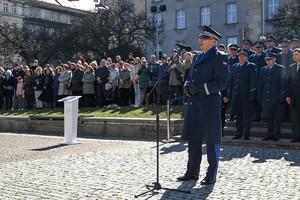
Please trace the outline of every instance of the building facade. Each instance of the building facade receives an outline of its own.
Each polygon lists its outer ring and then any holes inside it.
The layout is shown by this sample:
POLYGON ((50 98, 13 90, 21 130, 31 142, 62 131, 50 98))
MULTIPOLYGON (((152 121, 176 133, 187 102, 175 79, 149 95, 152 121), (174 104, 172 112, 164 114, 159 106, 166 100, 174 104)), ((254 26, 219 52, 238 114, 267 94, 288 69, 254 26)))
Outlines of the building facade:
MULTIPOLYGON (((156 18, 156 13, 150 13, 151 6, 155 6, 166 5, 166 11, 158 13, 159 17, 158 23, 163 25, 159 29, 159 46, 160 56, 163 52, 170 56, 172 49, 176 48, 173 43, 178 42, 190 45, 193 50, 200 50, 198 39, 198 36, 201 31, 201 26, 204 25, 210 26, 222 34, 223 38, 218 42, 226 45, 233 43, 240 45, 243 39, 247 38, 253 41, 257 41, 260 36, 268 34, 272 32, 272 27, 266 24, 264 20, 272 19, 273 14, 277 12, 277 9, 285 4, 285 0, 226 0, 222 1, 218 0, 203 0, 199 1, 189 0, 146 0, 145 9, 154 21, 156 18)), ((156 44, 148 44, 146 50, 147 57, 156 52, 156 44)))

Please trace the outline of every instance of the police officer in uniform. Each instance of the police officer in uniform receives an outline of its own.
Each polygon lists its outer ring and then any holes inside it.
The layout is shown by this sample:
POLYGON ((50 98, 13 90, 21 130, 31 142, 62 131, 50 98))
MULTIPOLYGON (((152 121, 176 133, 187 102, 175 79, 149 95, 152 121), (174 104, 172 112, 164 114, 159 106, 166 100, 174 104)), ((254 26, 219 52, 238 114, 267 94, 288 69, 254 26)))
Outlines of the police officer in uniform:
POLYGON ((292 45, 291 43, 292 50, 297 49, 295 48, 300 48, 300 37, 296 35, 295 35, 292 40, 292 45))
MULTIPOLYGON (((251 62, 255 64, 257 68, 257 85, 258 83, 259 77, 259 73, 262 67, 266 66, 265 56, 266 54, 264 50, 263 51, 264 45, 264 44, 265 43, 258 41, 254 43, 256 53, 251 55, 249 58, 249 62, 251 62)), ((257 121, 255 122, 261 121, 261 115, 262 109, 260 104, 258 102, 256 98, 253 105, 254 107, 254 111, 255 117, 253 121, 257 121)))
POLYGON ((221 121, 221 96, 220 91, 226 88, 228 81, 228 75, 227 56, 217 50, 216 45, 218 40, 222 37, 218 32, 207 26, 202 26, 203 31, 199 36, 199 40, 202 51, 194 56, 189 76, 184 85, 184 92, 188 97, 181 137, 182 140, 188 140, 188 159, 187 168, 184 176, 176 178, 180 181, 193 180, 198 180, 202 155, 202 143, 205 142, 207 151, 207 157, 209 165, 205 177, 201 182, 202 185, 213 184, 216 180, 218 166, 220 146, 222 138, 221 121))
POLYGON ((255 64, 248 61, 249 53, 247 49, 241 49, 239 52, 239 63, 232 66, 232 70, 230 74, 228 88, 228 93, 232 103, 230 113, 232 115, 236 115, 236 136, 232 139, 238 139, 242 138, 243 131, 244 133, 244 139, 249 140, 251 125, 251 118, 253 102, 256 95, 257 78, 256 77, 257 73, 255 64))
POLYGON ((267 47, 266 52, 273 53, 277 54, 281 52, 282 50, 278 48, 275 46, 276 40, 273 36, 268 36, 268 38, 267 36, 265 40, 267 47))
POLYGON ((293 58, 295 62, 289 67, 288 75, 287 96, 286 100, 287 102, 290 106, 291 120, 292 128, 293 138, 290 142, 300 142, 300 90, 300 48, 297 48, 293 50, 293 58))
POLYGON ((282 43, 280 45, 282 52, 278 53, 276 59, 276 63, 282 65, 287 68, 293 63, 293 53, 291 49, 290 50, 290 45, 291 41, 287 38, 283 38, 282 43))
POLYGON ((251 40, 247 39, 244 39, 242 45, 243 43, 243 49, 245 49, 249 51, 250 56, 256 53, 251 49, 251 48, 253 44, 252 44, 251 40))
POLYGON ((238 55, 237 57, 239 46, 235 44, 230 44, 229 47, 229 53, 228 64, 230 71, 231 69, 231 67, 235 64, 239 62, 238 55))
POLYGON ((281 126, 282 120, 285 116, 286 113, 285 108, 286 86, 286 68, 283 66, 276 63, 276 53, 267 53, 265 58, 267 65, 261 69, 258 87, 258 99, 262 104, 262 118, 267 120, 267 124, 268 130, 267 137, 262 140, 269 140, 273 139, 274 141, 278 141, 281 133, 281 126))
MULTIPOLYGON (((231 71, 233 65, 238 63, 239 62, 238 55, 237 56, 238 52, 239 46, 235 44, 230 44, 228 47, 229 51, 228 64, 229 71, 231 71)), ((230 117, 229 121, 234 121, 235 119, 235 115, 230 115, 230 117)), ((224 92, 221 93, 224 94, 224 92)))

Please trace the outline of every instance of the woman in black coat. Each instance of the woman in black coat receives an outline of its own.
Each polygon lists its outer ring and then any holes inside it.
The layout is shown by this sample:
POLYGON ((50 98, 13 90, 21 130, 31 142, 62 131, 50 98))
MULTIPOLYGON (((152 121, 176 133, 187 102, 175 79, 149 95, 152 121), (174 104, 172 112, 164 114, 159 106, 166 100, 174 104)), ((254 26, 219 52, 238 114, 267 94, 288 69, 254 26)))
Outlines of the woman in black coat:
POLYGON ((12 107, 12 99, 14 92, 14 87, 13 89, 14 83, 14 78, 13 78, 11 70, 7 70, 5 76, 6 74, 6 76, 3 82, 4 94, 5 102, 4 109, 6 110, 10 110, 12 107))
POLYGON ((44 84, 44 88, 42 93, 40 97, 39 96, 39 100, 46 102, 46 108, 52 108, 53 100, 54 102, 53 91, 52 85, 53 79, 53 72, 51 68, 47 68, 45 69, 44 84))

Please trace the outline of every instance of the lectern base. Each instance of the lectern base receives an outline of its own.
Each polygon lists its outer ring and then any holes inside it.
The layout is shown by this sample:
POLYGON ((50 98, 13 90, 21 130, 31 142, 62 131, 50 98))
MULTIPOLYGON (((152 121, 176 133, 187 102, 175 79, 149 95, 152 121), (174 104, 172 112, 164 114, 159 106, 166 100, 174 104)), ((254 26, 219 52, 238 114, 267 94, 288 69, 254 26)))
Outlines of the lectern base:
POLYGON ((62 142, 58 144, 72 145, 81 144, 81 142, 62 142))

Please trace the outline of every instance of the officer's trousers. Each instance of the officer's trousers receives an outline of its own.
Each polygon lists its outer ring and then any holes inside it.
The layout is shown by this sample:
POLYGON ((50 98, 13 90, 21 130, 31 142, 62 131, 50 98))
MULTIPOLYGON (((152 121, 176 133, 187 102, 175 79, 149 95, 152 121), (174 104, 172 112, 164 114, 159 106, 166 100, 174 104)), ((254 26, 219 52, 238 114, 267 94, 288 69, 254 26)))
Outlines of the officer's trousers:
POLYGON ((281 133, 281 128, 282 120, 280 119, 267 119, 268 136, 269 137, 276 137, 280 138, 279 137, 281 133))
MULTIPOLYGON (((188 161, 186 175, 199 175, 200 171, 200 166, 202 158, 202 141, 189 141, 188 144, 188 161)), ((220 145, 218 144, 208 144, 206 145, 207 155, 207 159, 209 164, 208 168, 206 172, 206 177, 215 178, 217 174, 218 165, 219 157, 220 145)))
POLYGON ((292 129, 293 137, 297 139, 299 139, 300 137, 300 122, 299 124, 300 120, 300 109, 295 108, 291 108, 290 112, 291 114, 291 121, 292 129))
POLYGON ((251 116, 250 114, 237 114, 236 117, 236 121, 237 135, 240 136, 241 136, 244 131, 244 136, 250 136, 251 122, 252 121, 251 116))

